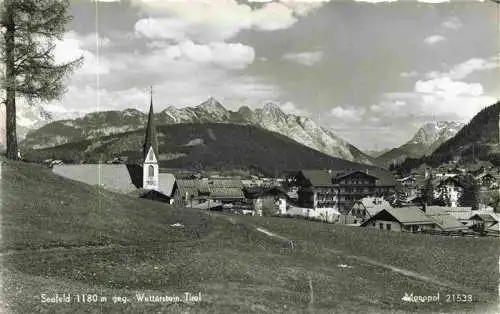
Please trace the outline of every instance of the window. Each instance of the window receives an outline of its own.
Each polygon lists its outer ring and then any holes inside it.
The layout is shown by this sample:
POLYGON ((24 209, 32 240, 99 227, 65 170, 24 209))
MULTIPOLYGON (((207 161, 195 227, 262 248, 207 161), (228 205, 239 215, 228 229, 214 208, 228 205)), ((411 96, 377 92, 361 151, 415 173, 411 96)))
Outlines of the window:
POLYGON ((383 229, 383 223, 379 223, 379 228, 382 229, 383 229))
POLYGON ((154 177, 154 166, 150 165, 148 168, 148 176, 150 177, 154 177))
POLYGON ((386 224, 386 228, 387 230, 391 230, 391 224, 386 224))

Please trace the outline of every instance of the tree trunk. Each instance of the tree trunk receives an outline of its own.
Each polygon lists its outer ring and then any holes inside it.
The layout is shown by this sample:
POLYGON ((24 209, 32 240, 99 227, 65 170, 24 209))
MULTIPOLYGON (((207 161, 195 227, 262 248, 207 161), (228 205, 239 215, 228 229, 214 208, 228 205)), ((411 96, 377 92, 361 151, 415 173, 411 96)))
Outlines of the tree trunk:
POLYGON ((15 27, 14 14, 12 6, 12 0, 5 0, 4 4, 5 6, 6 21, 5 44, 5 55, 6 77, 6 99, 5 103, 6 107, 6 150, 7 158, 15 160, 18 159, 18 150, 16 128, 16 104, 15 99, 16 95, 15 91, 16 87, 15 58, 14 54, 15 44, 15 27))

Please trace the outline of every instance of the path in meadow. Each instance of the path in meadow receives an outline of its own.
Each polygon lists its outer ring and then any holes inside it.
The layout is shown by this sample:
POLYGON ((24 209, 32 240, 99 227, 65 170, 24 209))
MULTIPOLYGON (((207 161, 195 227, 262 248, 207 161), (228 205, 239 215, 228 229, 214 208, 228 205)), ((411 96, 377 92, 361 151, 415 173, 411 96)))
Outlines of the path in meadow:
MULTIPOLYGON (((476 297, 480 297, 483 299, 487 299, 491 297, 491 294, 475 289, 469 288, 457 283, 437 278, 424 275, 413 271, 377 261, 367 257, 349 254, 337 249, 330 249, 329 251, 345 258, 355 260, 362 263, 373 266, 386 269, 412 279, 426 283, 443 287, 450 288, 453 293, 458 293, 460 292, 468 294, 472 294, 476 297)), ((295 244, 293 240, 282 235, 280 235, 261 227, 253 224, 248 224, 258 232, 264 234, 273 239, 277 239, 285 242, 293 248, 295 244)), ((236 223, 235 218, 230 216, 223 215, 234 224, 236 223)))

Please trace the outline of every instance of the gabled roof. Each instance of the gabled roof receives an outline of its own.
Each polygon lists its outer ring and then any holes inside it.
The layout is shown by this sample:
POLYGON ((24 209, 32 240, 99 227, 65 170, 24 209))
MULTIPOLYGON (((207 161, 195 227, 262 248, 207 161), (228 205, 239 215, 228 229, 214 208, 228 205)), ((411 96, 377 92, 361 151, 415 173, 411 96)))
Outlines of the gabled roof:
POLYGON ((170 197, 158 191, 152 190, 147 190, 140 194, 139 197, 142 198, 147 199, 160 201, 164 202, 168 202, 170 201, 170 197))
POLYGON ((396 181, 392 173, 384 169, 368 169, 367 174, 371 175, 378 178, 376 182, 376 186, 394 186, 396 185, 396 181))
POLYGON ((468 229, 460 222, 459 222, 457 218, 446 212, 442 211, 441 212, 437 211, 430 212, 426 210, 425 214, 438 225, 441 229, 445 231, 459 230, 468 229))
POLYGON ((325 170, 302 170, 299 172, 303 175, 305 179, 309 181, 312 186, 317 187, 325 187, 332 186, 332 177, 330 173, 329 173, 325 170))
POLYGON ((470 220, 481 220, 485 222, 497 222, 497 221, 492 215, 488 214, 476 214, 471 217, 470 216, 470 220))
POLYGON ((478 179, 480 179, 484 177, 489 176, 495 179, 497 178, 492 174, 488 172, 484 172, 486 173, 482 173, 475 177, 476 181, 478 179))
POLYGON ((156 126, 154 120, 153 104, 152 93, 151 95, 151 99, 148 120, 145 132, 145 138, 143 146, 143 159, 145 160, 149 151, 150 147, 152 147, 154 152, 158 159, 158 144, 156 130, 156 126))
POLYGON ((355 201, 355 203, 359 203, 363 205, 363 206, 367 212, 371 217, 375 215, 384 209, 393 207, 387 201, 381 198, 371 197, 365 197, 357 201, 355 201))
POLYGON ((172 194, 175 184, 176 180, 174 175, 170 173, 159 173, 159 188, 160 192, 161 192, 167 196, 172 196, 172 194))
POLYGON ((243 192, 243 186, 240 180, 232 180, 222 179, 208 180, 186 179, 177 180, 178 193, 183 196, 187 195, 189 199, 192 196, 196 198, 202 194, 207 194, 207 197, 214 198, 242 199, 246 197, 243 192))
POLYGON ((424 212, 417 207, 404 207, 400 208, 387 208, 381 211, 363 223, 362 226, 366 225, 373 220, 375 220, 385 214, 387 214, 391 216, 397 221, 404 225, 421 224, 432 224, 434 223, 430 218, 426 216, 424 212))

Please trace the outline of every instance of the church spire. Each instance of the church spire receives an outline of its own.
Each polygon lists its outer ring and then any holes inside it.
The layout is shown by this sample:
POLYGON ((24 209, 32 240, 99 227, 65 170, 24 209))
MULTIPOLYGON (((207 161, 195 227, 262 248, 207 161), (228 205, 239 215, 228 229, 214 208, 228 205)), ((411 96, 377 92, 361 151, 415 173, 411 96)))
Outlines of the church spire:
POLYGON ((151 85, 150 98, 150 106, 147 125, 146 127, 146 131, 143 149, 143 158, 145 161, 149 152, 150 148, 152 148, 155 155, 158 156, 158 143, 157 139, 156 128, 154 120, 153 101, 153 90, 151 85))

